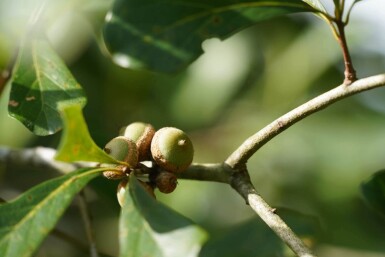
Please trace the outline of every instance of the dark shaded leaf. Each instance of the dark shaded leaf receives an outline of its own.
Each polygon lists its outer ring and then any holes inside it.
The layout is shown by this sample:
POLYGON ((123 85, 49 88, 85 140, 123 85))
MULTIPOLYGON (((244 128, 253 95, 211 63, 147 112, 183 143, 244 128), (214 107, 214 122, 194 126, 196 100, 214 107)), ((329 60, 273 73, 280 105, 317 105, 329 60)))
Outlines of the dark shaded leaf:
POLYGON ((144 190, 135 177, 130 178, 129 188, 126 192, 124 209, 123 207, 120 220, 120 257, 152 256, 153 257, 178 257, 182 256, 191 257, 198 256, 199 251, 207 236, 205 231, 196 225, 190 220, 184 217, 157 201, 144 190))
POLYGON ((104 37, 107 47, 111 53, 114 60, 120 65, 126 67, 144 67, 155 71, 170 72, 176 71, 186 66, 202 54, 201 43, 206 39, 216 37, 224 39, 242 29, 261 21, 281 15, 299 12, 318 12, 313 6, 318 6, 318 0, 273 0, 269 1, 263 0, 245 0, 241 1, 233 0, 222 1, 218 0, 207 1, 203 0, 170 1, 162 0, 116 0, 112 10, 108 13, 104 30, 104 37))
POLYGON ((367 181, 363 183, 362 182, 361 188, 363 195, 365 199, 369 204, 372 207, 383 215, 385 215, 385 170, 382 170, 377 172, 367 181))
MULTIPOLYGON (((288 248, 258 216, 232 228, 227 232, 216 238, 209 240, 203 247, 199 257, 231 257, 235 256, 250 257, 260 257, 283 256, 286 251, 289 251, 288 248)), ((313 244, 319 232, 319 225, 316 219, 313 217, 290 210, 286 209, 279 209, 278 213, 297 234, 308 243, 313 244)))
POLYGON ((47 181, 36 186, 24 193, 16 199, 8 203, 0 205, 0 256, 5 257, 16 257, 31 256, 35 251, 46 236, 52 230, 59 219, 74 197, 89 181, 97 176, 101 173, 101 169, 82 169, 61 177, 47 181))
POLYGON ((62 123, 58 109, 60 104, 64 103, 69 104, 76 104, 84 106, 86 101, 83 91, 59 56, 53 50, 47 40, 40 38, 32 38, 21 47, 12 80, 12 85, 9 103, 9 114, 22 122, 29 130, 38 135, 49 135, 57 132, 62 127, 62 123))

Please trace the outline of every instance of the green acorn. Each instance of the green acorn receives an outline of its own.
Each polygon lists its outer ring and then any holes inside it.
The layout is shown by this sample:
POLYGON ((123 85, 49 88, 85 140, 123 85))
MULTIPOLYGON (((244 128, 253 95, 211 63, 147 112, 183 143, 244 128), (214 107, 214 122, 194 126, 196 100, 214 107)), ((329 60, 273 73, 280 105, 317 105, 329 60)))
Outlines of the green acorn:
POLYGON ((104 148, 104 151, 110 155, 115 159, 126 163, 132 168, 137 166, 138 162, 138 153, 136 145, 133 141, 121 136, 113 138, 111 141, 108 142, 104 148))
POLYGON ((126 190, 128 190, 128 180, 123 180, 118 184, 117 191, 117 199, 119 203, 119 204, 122 208, 124 206, 124 202, 125 198, 126 190))
MULTIPOLYGON (((128 179, 124 179, 118 184, 117 191, 117 198, 120 206, 123 207, 126 194, 126 192, 128 189, 128 184, 129 180, 128 179)), ((138 181, 143 188, 154 198, 156 199, 155 192, 154 194, 154 189, 149 183, 139 180, 138 181)))
POLYGON ((186 133, 179 129, 172 127, 166 127, 157 131, 154 136, 152 140, 151 147, 151 153, 154 160, 160 167, 167 171, 174 172, 174 173, 181 172, 187 169, 192 162, 194 153, 193 145, 186 133))

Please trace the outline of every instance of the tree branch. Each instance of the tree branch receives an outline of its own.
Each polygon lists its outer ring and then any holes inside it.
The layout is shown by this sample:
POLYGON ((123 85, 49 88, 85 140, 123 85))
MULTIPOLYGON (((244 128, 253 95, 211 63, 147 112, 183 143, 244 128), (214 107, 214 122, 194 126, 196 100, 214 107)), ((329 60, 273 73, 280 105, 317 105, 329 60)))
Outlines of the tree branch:
POLYGON ((78 197, 79 203, 79 207, 84 225, 86 234, 89 244, 89 252, 91 257, 99 257, 95 242, 94 235, 92 227, 92 219, 91 214, 88 208, 87 202, 84 190, 83 190, 79 193, 78 197))
POLYGON ((227 164, 232 168, 236 168, 245 164, 252 155, 265 144, 276 136, 278 135, 294 124, 310 115, 323 109, 335 102, 355 94, 385 85, 385 74, 378 75, 358 80, 348 86, 343 84, 323 94, 318 96, 280 117, 250 137, 245 141, 229 156, 225 162, 227 164))
POLYGON ((284 243, 288 245, 297 256, 302 257, 315 257, 311 251, 280 217, 275 213, 275 209, 269 206, 265 200, 257 193, 252 183, 251 183, 249 175, 246 169, 245 169, 240 172, 235 173, 231 182, 231 186, 242 196, 254 211, 276 234, 284 243))
POLYGON ((195 180, 206 181, 219 182, 229 184, 231 183, 231 177, 234 171, 227 165, 223 163, 207 164, 200 164, 194 163, 185 171, 181 173, 177 174, 178 178, 185 179, 190 179, 195 180))
POLYGON ((80 164, 69 163, 59 162, 53 159, 57 151, 51 148, 41 147, 21 149, 12 149, 4 147, 0 147, 0 162, 8 166, 15 167, 21 166, 35 168, 40 168, 54 172, 59 172, 63 174, 74 170, 80 168, 80 164))

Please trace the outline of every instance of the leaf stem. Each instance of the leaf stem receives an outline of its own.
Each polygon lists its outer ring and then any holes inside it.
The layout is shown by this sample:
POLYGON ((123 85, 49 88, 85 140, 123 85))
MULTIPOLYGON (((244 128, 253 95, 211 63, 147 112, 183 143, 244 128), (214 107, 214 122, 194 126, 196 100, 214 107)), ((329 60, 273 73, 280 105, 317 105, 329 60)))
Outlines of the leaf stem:
POLYGON ((346 20, 344 23, 343 19, 345 8, 345 0, 334 0, 335 9, 334 12, 335 17, 331 17, 330 15, 324 14, 320 14, 328 23, 332 30, 333 34, 341 48, 343 56, 345 69, 344 74, 344 84, 349 85, 353 83, 357 79, 356 72, 353 66, 352 60, 350 55, 345 33, 345 28, 348 23, 351 11, 356 1, 351 5, 347 12, 346 20))
POLYGON ((340 18, 342 19, 345 7, 345 0, 341 0, 340 8, 339 12, 340 10, 340 18))
POLYGON ((357 80, 356 72, 353 66, 352 60, 349 51, 346 39, 345 32, 345 28, 346 24, 340 20, 336 20, 335 23, 337 27, 339 33, 338 42, 342 50, 343 54, 345 69, 344 73, 345 77, 344 82, 342 82, 346 85, 349 85, 353 83, 353 82, 357 80))
POLYGON ((359 0, 354 0, 352 4, 350 6, 347 12, 346 18, 345 21, 345 25, 347 25, 348 24, 350 19, 350 15, 352 11, 354 6, 359 2, 361 1, 359 0))
POLYGON ((79 194, 78 201, 79 199, 79 207, 81 214, 81 215, 85 228, 86 235, 89 243, 90 256, 93 257, 99 257, 99 255, 97 250, 92 227, 92 218, 90 212, 88 208, 85 193, 83 189, 79 194))

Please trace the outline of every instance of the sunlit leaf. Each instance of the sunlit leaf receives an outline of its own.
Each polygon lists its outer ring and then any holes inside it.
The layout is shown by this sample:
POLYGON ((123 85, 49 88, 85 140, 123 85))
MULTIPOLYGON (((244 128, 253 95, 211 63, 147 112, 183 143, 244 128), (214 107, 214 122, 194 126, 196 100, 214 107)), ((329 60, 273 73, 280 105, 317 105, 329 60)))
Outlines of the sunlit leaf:
POLYGON ((200 249, 206 238, 206 232, 191 221, 158 202, 146 192, 134 177, 130 179, 129 188, 126 192, 125 203, 120 219, 120 257, 152 256, 153 257, 191 257, 198 256, 200 249))
POLYGON ((326 13, 326 10, 322 4, 321 1, 317 0, 302 0, 311 6, 315 9, 321 12, 326 13))
POLYGON ((23 193, 20 197, 8 203, 0 205, 0 256, 5 257, 16 257, 31 256, 39 246, 42 241, 53 228, 76 194, 92 179, 99 175, 101 171, 93 169, 82 169, 64 176, 44 182, 23 193))
POLYGON ((82 113, 81 107, 77 105, 71 105, 67 106, 65 105, 61 107, 62 116, 64 123, 64 130, 59 147, 58 151, 54 159, 68 162, 81 161, 85 161, 105 163, 112 163, 119 164, 119 162, 113 159, 95 144, 90 135, 82 113))
POLYGON ((26 40, 20 51, 12 79, 12 85, 9 103, 9 114, 22 122, 29 130, 38 135, 47 135, 52 134, 61 129, 62 123, 58 108, 59 104, 66 103, 78 104, 84 106, 86 102, 83 90, 74 78, 64 63, 51 47, 45 38, 33 38, 26 40))
MULTIPOLYGON (((104 32, 104 39, 113 59, 120 65, 124 67, 143 67, 158 71, 169 72, 176 71, 186 66, 202 54, 202 42, 209 38, 217 37, 221 39, 225 39, 240 30, 261 21, 281 15, 299 12, 317 12, 318 10, 304 1, 300 0, 245 0, 241 1, 235 0, 222 1, 218 0, 207 1, 203 0, 168 1, 164 0, 116 0, 112 10, 107 14, 104 32)), ((317 0, 309 1, 314 6, 317 0)))
POLYGON ((369 179, 361 185, 362 192, 366 200, 372 207, 383 215, 385 215, 385 170, 382 170, 377 172, 369 179))

